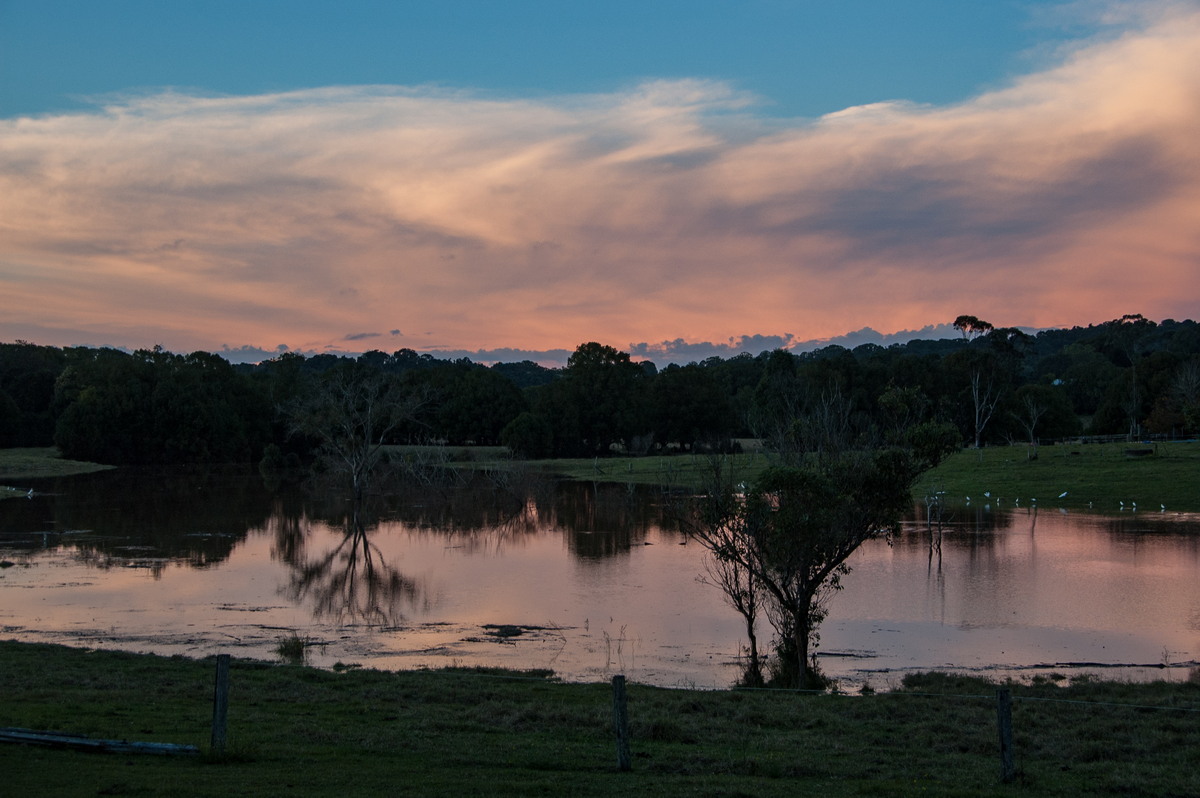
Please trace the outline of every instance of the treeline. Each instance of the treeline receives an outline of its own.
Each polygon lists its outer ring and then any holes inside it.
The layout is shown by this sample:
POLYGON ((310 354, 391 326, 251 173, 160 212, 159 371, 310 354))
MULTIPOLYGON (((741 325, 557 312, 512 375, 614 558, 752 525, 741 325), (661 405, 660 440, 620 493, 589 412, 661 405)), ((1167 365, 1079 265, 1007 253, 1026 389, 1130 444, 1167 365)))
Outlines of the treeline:
POLYGON ((863 423, 895 408, 899 396, 908 415, 952 422, 968 446, 1092 435, 1188 435, 1200 431, 1200 325, 1191 320, 1154 322, 1135 315, 1103 323, 1030 335, 965 315, 955 321, 962 337, 889 346, 828 347, 799 356, 782 350, 657 368, 609 346, 589 342, 578 347, 564 369, 550 369, 528 361, 485 366, 466 360, 442 360, 410 350, 368 352, 358 357, 286 354, 260 364, 235 366, 205 351, 182 356, 156 348, 128 353, 108 348, 59 348, 20 342, 0 345, 0 447, 57 445, 66 457, 112 464, 256 462, 268 448, 304 458, 317 443, 296 426, 293 410, 336 385, 367 381, 386 388, 372 394, 406 402, 405 418, 387 428, 387 442, 505 445, 524 457, 581 456, 702 449, 730 450, 737 439, 788 436, 787 424, 836 395, 863 423))

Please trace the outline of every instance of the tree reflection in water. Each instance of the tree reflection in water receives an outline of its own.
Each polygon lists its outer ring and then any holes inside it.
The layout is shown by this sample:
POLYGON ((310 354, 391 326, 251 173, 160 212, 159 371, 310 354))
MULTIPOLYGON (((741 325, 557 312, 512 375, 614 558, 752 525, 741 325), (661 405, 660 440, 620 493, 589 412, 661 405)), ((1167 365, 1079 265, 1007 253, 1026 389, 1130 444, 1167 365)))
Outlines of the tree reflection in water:
POLYGON ((561 485, 537 479, 521 486, 499 489, 484 479, 449 490, 437 490, 422 486, 400 485, 387 494, 370 495, 348 509, 343 496, 333 493, 308 496, 298 502, 278 501, 268 527, 274 539, 273 558, 287 564, 290 572, 285 592, 290 600, 310 604, 315 616, 336 622, 392 627, 404 624, 408 612, 429 609, 434 592, 425 581, 402 573, 388 558, 396 559, 394 545, 379 537, 401 534, 414 541, 434 535, 462 553, 495 555, 510 547, 520 548, 536 536, 556 532, 563 535, 572 554, 583 560, 597 560, 623 555, 644 540, 650 528, 664 524, 662 507, 645 500, 645 492, 623 486, 561 485), (327 550, 315 551, 324 528, 334 531, 337 542, 327 550))
POLYGON ((350 513, 342 522, 342 538, 332 549, 319 556, 308 558, 303 543, 304 531, 297 527, 292 530, 299 538, 288 535, 280 554, 292 569, 287 592, 294 601, 311 600, 314 615, 341 623, 360 622, 375 626, 395 626, 404 620, 404 609, 423 602, 425 590, 422 584, 406 576, 386 560, 379 548, 371 539, 371 533, 379 528, 377 522, 368 529, 361 504, 356 502, 350 513))

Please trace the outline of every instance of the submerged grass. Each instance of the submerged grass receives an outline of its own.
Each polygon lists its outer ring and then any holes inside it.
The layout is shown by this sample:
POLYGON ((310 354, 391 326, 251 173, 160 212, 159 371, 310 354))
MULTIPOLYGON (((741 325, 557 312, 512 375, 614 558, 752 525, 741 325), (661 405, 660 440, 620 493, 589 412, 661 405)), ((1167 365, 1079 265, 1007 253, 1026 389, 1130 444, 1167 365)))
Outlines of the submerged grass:
POLYGON ((294 664, 301 664, 305 663, 306 649, 309 643, 308 639, 294 632, 288 636, 281 639, 276 647, 276 653, 285 661, 294 664))
MULTIPOLYGON (((0 767, 7 795, 249 795, 608 795, 619 791, 647 795, 1065 795, 1069 794, 1200 795, 1200 686, 1077 683, 1013 686, 1018 785, 1000 785, 993 684, 977 679, 934 674, 909 678, 894 691, 859 697, 776 692, 671 690, 629 685, 633 772, 617 772, 609 685, 562 685, 540 675, 461 670, 390 673, 357 669, 338 672, 238 661, 233 664, 227 753, 196 758, 90 754, 0 744, 0 767)), ((5 676, 5 701, 0 706, 0 725, 84 733, 95 737, 192 744, 207 749, 214 662, 4 642, 0 644, 0 670, 5 676)))

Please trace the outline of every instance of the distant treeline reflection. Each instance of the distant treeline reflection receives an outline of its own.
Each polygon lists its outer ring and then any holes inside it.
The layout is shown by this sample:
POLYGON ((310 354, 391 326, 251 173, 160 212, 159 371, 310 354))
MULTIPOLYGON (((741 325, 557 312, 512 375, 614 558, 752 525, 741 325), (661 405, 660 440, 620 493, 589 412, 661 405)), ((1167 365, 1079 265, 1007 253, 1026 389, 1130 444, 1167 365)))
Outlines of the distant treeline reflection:
POLYGON ((33 552, 50 546, 72 548, 100 568, 139 562, 177 562, 203 568, 223 561, 249 534, 270 534, 280 560, 294 565, 304 562, 305 541, 315 523, 367 539, 383 525, 400 524, 411 533, 436 534, 468 547, 519 545, 523 537, 538 534, 564 534, 570 551, 580 558, 612 557, 643 541, 649 529, 672 527, 671 515, 657 491, 620 485, 568 483, 533 478, 516 488, 501 490, 480 474, 458 485, 434 487, 415 484, 393 484, 384 492, 370 495, 358 506, 342 492, 286 483, 271 491, 253 468, 221 468, 126 469, 61 478, 40 488, 36 500, 6 502, 0 532, 6 547, 33 552))

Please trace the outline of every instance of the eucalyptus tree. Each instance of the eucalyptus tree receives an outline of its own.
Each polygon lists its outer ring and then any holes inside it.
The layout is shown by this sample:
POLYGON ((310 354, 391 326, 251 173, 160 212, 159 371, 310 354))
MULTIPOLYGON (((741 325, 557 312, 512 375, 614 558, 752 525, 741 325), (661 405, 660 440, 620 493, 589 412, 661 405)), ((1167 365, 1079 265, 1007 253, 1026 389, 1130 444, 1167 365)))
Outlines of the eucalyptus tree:
POLYGON ((964 340, 970 340, 980 335, 991 332, 994 328, 992 324, 972 315, 959 315, 953 323, 953 328, 959 330, 964 340))
POLYGON ((964 399, 959 402, 970 414, 963 427, 972 439, 974 448, 981 448, 988 427, 1014 383, 1018 380, 1022 360, 1032 339, 1025 333, 1015 328, 997 328, 987 325, 987 335, 945 358, 944 366, 956 374, 964 399))
POLYGON ((1126 382, 1127 391, 1121 404, 1128 424, 1128 437, 1132 440, 1140 434, 1144 400, 1139 374, 1139 367, 1146 348, 1146 340, 1157 325, 1140 314, 1126 314, 1102 325, 1104 331, 1099 342, 1102 350, 1107 352, 1117 365, 1128 366, 1129 378, 1126 382))
MULTIPOLYGON (((878 411, 870 426, 856 429, 846 403, 833 394, 792 421, 789 441, 794 450, 776 466, 766 469, 749 485, 735 485, 730 478, 710 488, 703 509, 689 527, 690 535, 705 547, 718 568, 711 582, 717 585, 750 626, 761 605, 775 631, 779 680, 801 686, 813 684, 810 656, 830 598, 849 569, 846 561, 867 540, 892 533, 912 504, 911 487, 919 475, 935 465, 959 443, 957 433, 949 423, 915 419, 913 395, 892 391, 878 402, 878 411)), ((751 667, 758 665, 753 636, 751 667)))

